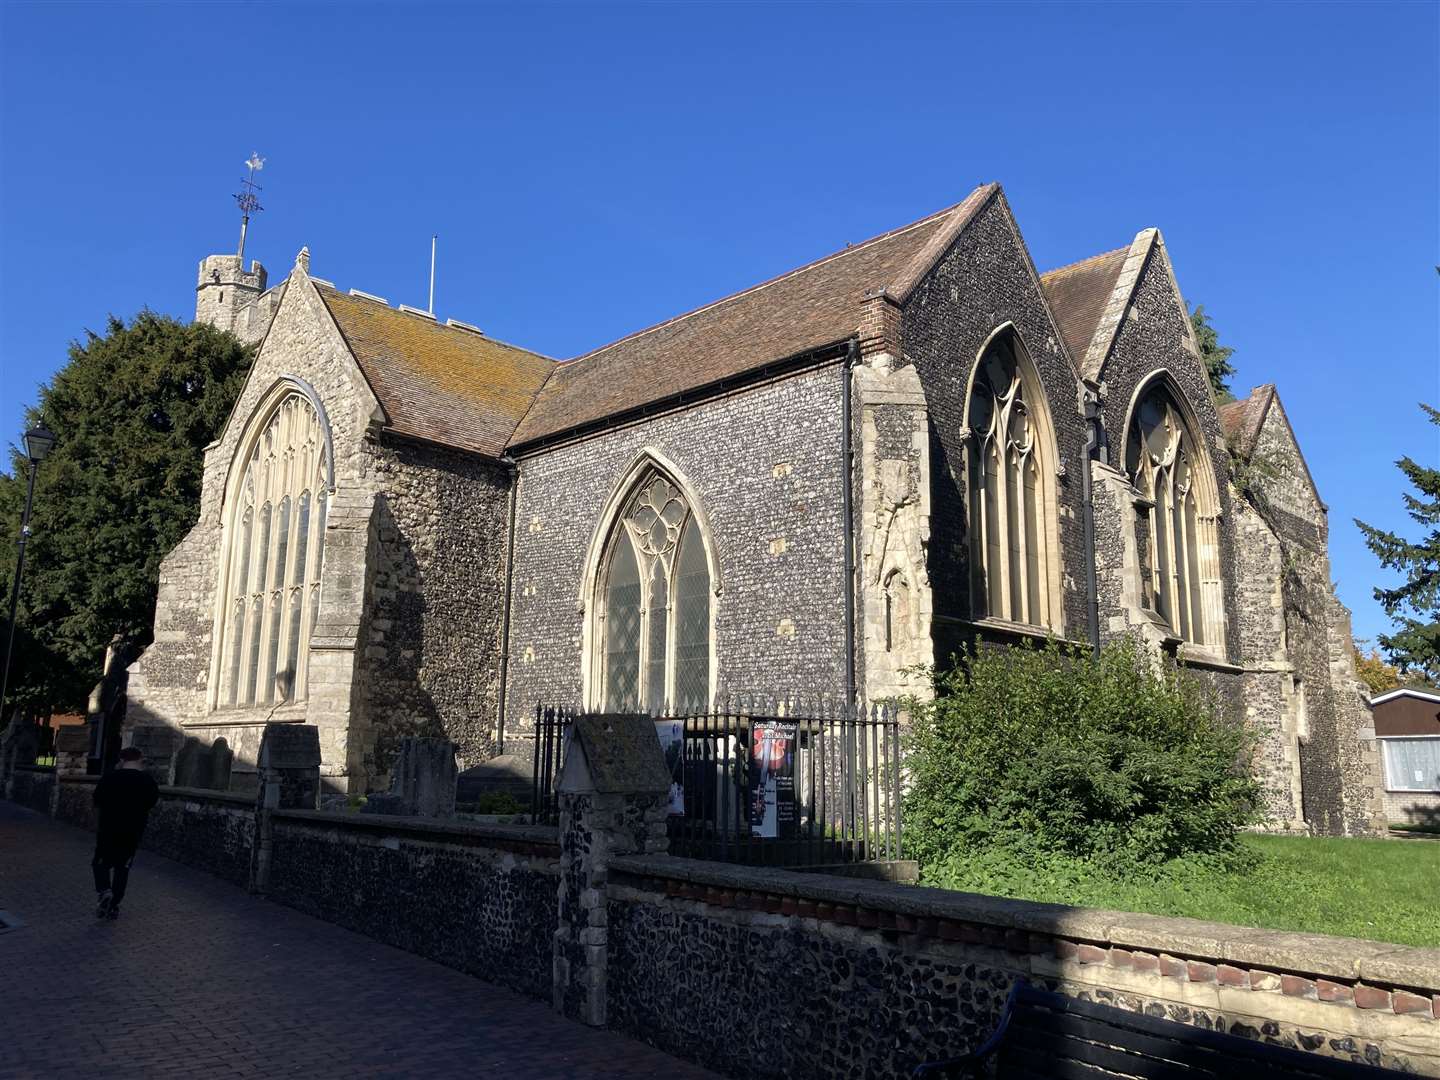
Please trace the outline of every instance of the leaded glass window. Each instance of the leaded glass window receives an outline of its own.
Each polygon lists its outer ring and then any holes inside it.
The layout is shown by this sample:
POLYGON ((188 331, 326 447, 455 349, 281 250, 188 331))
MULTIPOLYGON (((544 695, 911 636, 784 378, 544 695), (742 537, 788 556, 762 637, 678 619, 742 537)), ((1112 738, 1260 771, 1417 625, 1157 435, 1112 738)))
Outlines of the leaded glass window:
POLYGON ((1203 449, 1192 434, 1177 403, 1165 382, 1157 382, 1135 404, 1127 434, 1125 468, 1140 497, 1137 510, 1136 542, 1144 547, 1143 601, 1166 621, 1178 637, 1198 645, 1213 644, 1219 635, 1216 611, 1219 576, 1216 567, 1216 511, 1204 482, 1209 475, 1203 449))
POLYGON ((264 706, 305 698, 308 641, 317 614, 326 508, 328 464, 321 420, 307 398, 297 392, 285 397, 269 415, 246 460, 227 512, 230 539, 220 587, 227 616, 220 622, 222 670, 216 703, 218 707, 264 706))
POLYGON ((1029 386, 1012 337, 1004 333, 987 348, 978 365, 971 388, 968 421, 970 434, 968 472, 971 497, 971 558, 972 610, 977 618, 989 617, 1054 629, 1060 616, 1052 587, 1048 486, 1054 452, 1045 427, 1030 405, 1041 400, 1039 388, 1029 386))
POLYGON ((601 564, 597 632, 602 658, 600 696, 604 709, 615 711, 694 712, 707 708, 711 694, 710 621, 711 576, 699 524, 679 488, 657 470, 641 478, 613 529, 601 564))

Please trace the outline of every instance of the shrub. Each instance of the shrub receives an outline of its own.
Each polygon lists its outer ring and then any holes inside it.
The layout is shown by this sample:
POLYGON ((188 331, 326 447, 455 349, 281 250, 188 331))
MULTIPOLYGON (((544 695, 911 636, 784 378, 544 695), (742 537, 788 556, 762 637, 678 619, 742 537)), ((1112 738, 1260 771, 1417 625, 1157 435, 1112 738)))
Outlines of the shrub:
POLYGON ((924 866, 1015 861, 1036 873, 1074 874, 1077 862, 1096 862, 1121 875, 1183 856, 1226 856, 1235 850, 1237 830, 1255 819, 1259 787, 1249 772, 1252 744, 1247 728, 1224 717, 1212 689, 1172 663, 1158 663, 1129 637, 1105 647, 1100 656, 1052 642, 1043 647, 984 648, 960 658, 955 670, 936 676, 934 701, 913 702, 907 761, 911 784, 904 798, 907 848, 924 866))

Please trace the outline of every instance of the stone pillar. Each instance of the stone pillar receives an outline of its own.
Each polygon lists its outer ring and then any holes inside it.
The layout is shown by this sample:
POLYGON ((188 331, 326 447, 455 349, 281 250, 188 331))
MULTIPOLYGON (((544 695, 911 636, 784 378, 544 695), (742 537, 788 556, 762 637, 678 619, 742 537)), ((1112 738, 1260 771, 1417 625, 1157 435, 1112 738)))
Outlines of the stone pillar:
POLYGON ((914 695, 929 697, 930 681, 913 669, 935 663, 932 629, 933 597, 927 566, 930 537, 930 479, 928 406, 919 376, 913 365, 890 370, 888 354, 881 354, 855 370, 853 386, 858 414, 860 495, 858 520, 860 637, 863 644, 863 696, 870 701, 914 695))
POLYGON ((606 1023, 608 924, 606 889, 609 862, 614 856, 665 852, 670 779, 653 722, 646 716, 600 716, 581 716, 572 725, 559 784, 561 850, 558 919, 552 950, 552 1003, 557 1012, 599 1028, 606 1023))
POLYGON ((270 722, 265 725, 259 756, 260 786, 258 801, 261 809, 317 809, 320 789, 320 748, 318 728, 314 725, 270 722))
POLYGON ((161 785, 173 785, 181 737, 178 731, 162 725, 141 725, 133 728, 127 733, 124 746, 139 748, 143 754, 146 771, 161 785))
POLYGON ((270 722, 265 725, 258 762, 260 780, 257 798, 256 842, 251 870, 251 891, 264 894, 268 886, 273 836, 273 811, 280 809, 317 809, 320 791, 320 750, 319 731, 317 726, 270 722))
POLYGON ((446 739, 407 736, 401 740, 399 750, 392 767, 389 793, 369 796, 362 812, 429 817, 449 817, 454 813, 458 772, 455 758, 456 744, 446 739))

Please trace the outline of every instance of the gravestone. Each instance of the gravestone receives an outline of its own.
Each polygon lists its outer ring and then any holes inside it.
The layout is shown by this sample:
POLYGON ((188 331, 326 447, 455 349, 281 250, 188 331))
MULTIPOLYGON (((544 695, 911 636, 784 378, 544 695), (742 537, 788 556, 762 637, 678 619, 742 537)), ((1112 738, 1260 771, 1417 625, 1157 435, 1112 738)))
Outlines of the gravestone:
POLYGON ((321 759, 318 727, 311 725, 270 722, 266 724, 262 739, 258 764, 260 780, 258 799, 261 809, 317 809, 320 790, 319 768, 321 759))
POLYGON ((401 740, 397 756, 392 766, 390 792, 368 796, 362 812, 427 817, 450 817, 455 811, 457 772, 454 743, 445 739, 406 737, 401 740))
POLYGON ((180 738, 178 731, 160 725, 141 725, 130 729, 124 745, 139 749, 144 756, 144 765, 147 772, 161 785, 173 785, 180 738))

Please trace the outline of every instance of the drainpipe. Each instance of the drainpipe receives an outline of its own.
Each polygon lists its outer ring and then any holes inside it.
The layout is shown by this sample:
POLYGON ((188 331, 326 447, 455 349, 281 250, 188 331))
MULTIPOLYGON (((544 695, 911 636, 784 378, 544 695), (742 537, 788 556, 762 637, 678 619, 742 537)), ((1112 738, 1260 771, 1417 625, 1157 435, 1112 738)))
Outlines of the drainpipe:
POLYGON ((1100 650, 1099 612, 1095 541, 1095 522, 1092 465, 1101 446, 1101 434, 1099 400, 1096 392, 1087 386, 1082 388, 1082 413, 1086 428, 1086 440, 1082 462, 1082 512, 1086 574, 1088 632, 1092 653, 1098 657, 1100 650))
POLYGON ((509 479, 508 530, 503 598, 498 699, 498 713, 496 731, 497 754, 504 753, 504 743, 508 681, 508 660, 513 579, 517 502, 519 478, 518 463, 506 454, 499 459, 506 468, 509 479))
POLYGON ((842 490, 844 583, 845 587, 844 620, 845 654, 845 698, 848 707, 854 707, 856 692, 856 672, 854 530, 852 499, 853 471, 852 404, 851 372, 859 352, 857 340, 851 339, 847 344, 845 356, 841 364, 842 398, 842 453, 844 477, 842 490))

